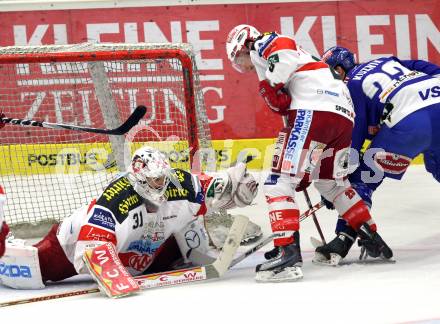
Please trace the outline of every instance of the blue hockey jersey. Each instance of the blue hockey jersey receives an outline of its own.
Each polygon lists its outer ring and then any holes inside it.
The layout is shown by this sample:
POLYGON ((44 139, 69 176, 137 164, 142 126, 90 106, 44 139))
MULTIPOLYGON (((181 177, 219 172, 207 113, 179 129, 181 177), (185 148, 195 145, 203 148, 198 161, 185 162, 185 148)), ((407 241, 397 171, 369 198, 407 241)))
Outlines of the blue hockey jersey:
POLYGON ((440 102, 440 82, 435 76, 440 77, 440 67, 422 60, 399 60, 396 56, 376 59, 356 66, 347 74, 347 83, 353 102, 356 114, 352 140, 352 147, 359 151, 365 139, 371 139, 377 132, 382 122, 391 128, 406 116, 417 110, 440 102))

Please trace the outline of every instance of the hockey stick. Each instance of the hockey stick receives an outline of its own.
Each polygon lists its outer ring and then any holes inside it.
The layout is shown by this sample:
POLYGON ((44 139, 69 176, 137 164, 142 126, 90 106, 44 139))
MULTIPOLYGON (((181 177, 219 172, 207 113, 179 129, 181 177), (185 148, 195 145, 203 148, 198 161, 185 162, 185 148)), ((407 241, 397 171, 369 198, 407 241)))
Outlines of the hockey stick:
MULTIPOLYGON (((228 234, 224 247, 214 262, 208 265, 189 268, 153 274, 139 276, 133 277, 141 289, 146 289, 173 286, 192 282, 201 281, 219 278, 226 272, 232 263, 234 254, 238 248, 248 222, 248 218, 241 215, 236 216, 228 234)), ((49 300, 96 293, 100 291, 98 288, 90 288, 81 290, 24 299, 0 303, 0 308, 10 306, 49 300)))
POLYGON ((122 135, 126 133, 139 122, 141 118, 145 115, 146 111, 146 106, 139 105, 133 112, 123 124, 118 127, 114 129, 105 129, 86 127, 66 124, 45 122, 38 121, 27 119, 21 119, 5 117, 1 118, 1 123, 18 125, 23 126, 30 126, 39 127, 62 130, 69 130, 80 131, 103 134, 114 135, 122 135))
MULTIPOLYGON (((323 244, 326 244, 326 241, 319 223, 315 213, 315 211, 313 211, 311 213, 316 228, 319 234, 323 244)), ((309 195, 306 188, 303 190, 305 198, 309 208, 313 210, 313 209, 309 195)), ((323 204, 322 200, 321 203, 323 204)))

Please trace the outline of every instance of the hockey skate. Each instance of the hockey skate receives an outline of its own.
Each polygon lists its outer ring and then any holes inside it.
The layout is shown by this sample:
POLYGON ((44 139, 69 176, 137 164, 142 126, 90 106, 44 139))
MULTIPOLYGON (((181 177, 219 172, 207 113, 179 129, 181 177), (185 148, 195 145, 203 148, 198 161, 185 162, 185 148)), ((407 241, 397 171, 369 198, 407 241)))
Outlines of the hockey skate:
POLYGON ((359 237, 358 244, 361 248, 361 254, 359 258, 361 260, 366 259, 368 256, 374 258, 380 258, 392 261, 393 253, 392 251, 377 232, 373 232, 368 224, 365 223, 359 228, 358 233, 359 237))
POLYGON ((320 265, 337 266, 343 258, 345 258, 357 237, 357 233, 351 228, 347 227, 345 231, 340 231, 337 235, 333 240, 326 244, 316 247, 314 259, 313 258, 312 262, 320 265))
POLYGON ((266 262, 257 266, 256 269, 256 276, 255 278, 257 282, 280 282, 295 281, 303 278, 301 267, 302 265, 302 260, 299 242, 299 232, 294 232, 294 243, 284 246, 277 247, 266 255, 270 259, 266 262))

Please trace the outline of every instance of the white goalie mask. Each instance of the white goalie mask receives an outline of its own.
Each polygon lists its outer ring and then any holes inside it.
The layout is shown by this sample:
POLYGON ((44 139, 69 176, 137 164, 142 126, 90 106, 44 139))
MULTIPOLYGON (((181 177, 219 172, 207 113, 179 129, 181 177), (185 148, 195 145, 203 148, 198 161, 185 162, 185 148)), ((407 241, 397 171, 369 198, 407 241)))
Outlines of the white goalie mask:
POLYGON ((128 171, 128 177, 137 193, 144 198, 157 207, 161 205, 166 200, 165 193, 170 181, 172 169, 165 155, 158 150, 148 146, 145 146, 135 151, 133 155, 131 164, 128 171))
POLYGON ((260 36, 260 32, 254 27, 246 24, 242 24, 237 26, 232 29, 228 35, 226 43, 226 50, 228 58, 234 68, 238 71, 242 73, 247 69, 244 68, 245 62, 245 55, 242 53, 247 52, 245 45, 248 41, 253 41, 260 36))

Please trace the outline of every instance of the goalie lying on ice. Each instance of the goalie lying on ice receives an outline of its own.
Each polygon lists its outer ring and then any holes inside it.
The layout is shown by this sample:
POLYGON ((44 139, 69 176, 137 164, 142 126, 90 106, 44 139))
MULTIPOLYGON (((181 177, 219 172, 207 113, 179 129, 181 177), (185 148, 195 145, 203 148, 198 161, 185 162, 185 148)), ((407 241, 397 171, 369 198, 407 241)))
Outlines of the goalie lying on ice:
POLYGON ((82 258, 86 249, 110 242, 115 245, 119 258, 131 275, 138 275, 152 270, 158 263, 172 259, 168 256, 176 251, 169 246, 178 246, 185 261, 199 264, 201 255, 207 252, 208 244, 203 224, 198 216, 205 215, 208 210, 225 209, 250 205, 257 193, 257 184, 253 176, 246 172, 246 164, 240 163, 224 172, 211 176, 203 174, 197 176, 179 169, 172 169, 162 153, 150 147, 143 147, 134 153, 128 172, 111 182, 98 198, 93 200, 90 204, 79 209, 59 224, 54 225, 45 238, 34 246, 26 246, 12 242, 8 244, 5 256, 0 261, 0 280, 4 286, 22 289, 44 288, 46 281, 59 281, 73 276, 79 273, 89 273, 82 258), (18 266, 19 271, 18 275, 12 275, 11 269, 18 266), (198 261, 193 255, 198 255, 198 261), (196 249, 199 253, 192 253, 196 249))

